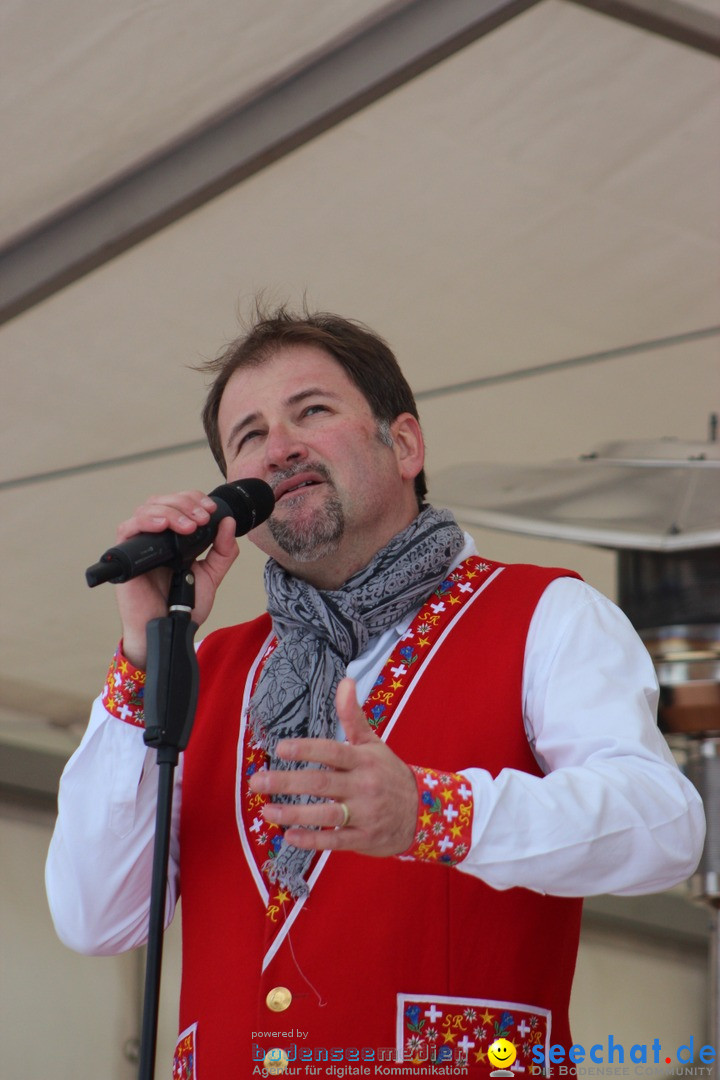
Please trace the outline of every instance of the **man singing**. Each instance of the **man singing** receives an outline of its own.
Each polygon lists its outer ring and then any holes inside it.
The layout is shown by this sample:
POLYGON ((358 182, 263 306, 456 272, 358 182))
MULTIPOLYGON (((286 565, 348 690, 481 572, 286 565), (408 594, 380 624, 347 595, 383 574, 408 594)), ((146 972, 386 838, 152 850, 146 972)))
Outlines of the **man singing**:
MULTIPOLYGON (((377 1061, 382 1050, 422 1074, 435 1062, 467 1062, 470 1075, 488 1075, 487 1049, 498 1037, 508 1040, 526 1069, 536 1045, 569 1044, 568 1006, 578 941, 582 895, 605 893, 630 895, 667 889, 692 874, 701 852, 705 824, 700 799, 676 765, 654 722, 657 687, 650 659, 622 612, 569 571, 483 560, 451 515, 425 503, 424 444, 413 395, 389 347, 365 326, 333 315, 281 310, 263 315, 211 365, 214 377, 203 415, 209 443, 228 480, 260 477, 275 490, 275 512, 248 536, 266 555, 267 614, 209 635, 199 646, 200 696, 192 737, 177 772, 167 903, 168 922, 182 893, 183 968, 176 1075, 211 1080, 249 1077, 266 1048, 284 1048, 295 1065, 331 1061, 377 1061)), ((95 954, 115 953, 143 943, 147 930, 156 786, 154 755, 144 746, 142 700, 147 621, 165 613, 168 571, 162 568, 117 587, 123 636, 82 744, 65 769, 47 868, 48 895, 59 936, 72 948, 95 954)), ((118 530, 118 539, 169 529, 186 535, 208 521, 214 502, 198 490, 148 499, 118 530)), ((202 624, 237 554, 233 520, 222 520, 213 547, 196 566, 196 623, 202 624)))

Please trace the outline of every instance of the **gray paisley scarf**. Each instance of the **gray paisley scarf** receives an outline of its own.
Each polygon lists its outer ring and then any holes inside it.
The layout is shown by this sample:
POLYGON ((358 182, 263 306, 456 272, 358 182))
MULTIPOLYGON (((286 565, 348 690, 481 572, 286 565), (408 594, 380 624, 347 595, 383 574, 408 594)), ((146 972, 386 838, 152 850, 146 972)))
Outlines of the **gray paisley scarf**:
MULTIPOLYGON (((367 648, 369 641, 417 610, 444 578, 464 543, 463 534, 450 513, 427 507, 362 569, 337 590, 320 591, 283 570, 273 558, 266 563, 265 574, 268 608, 279 644, 266 663, 250 703, 250 720, 254 738, 269 756, 271 769, 312 768, 317 766, 276 759, 275 749, 279 740, 288 737, 335 738, 336 728, 335 691, 340 680, 345 676, 347 665, 367 648)), ((264 867, 271 880, 279 883, 297 897, 308 892, 304 876, 315 852, 300 850, 284 842, 277 853, 264 867)), ((275 796, 280 802, 320 801, 306 796, 275 796)))

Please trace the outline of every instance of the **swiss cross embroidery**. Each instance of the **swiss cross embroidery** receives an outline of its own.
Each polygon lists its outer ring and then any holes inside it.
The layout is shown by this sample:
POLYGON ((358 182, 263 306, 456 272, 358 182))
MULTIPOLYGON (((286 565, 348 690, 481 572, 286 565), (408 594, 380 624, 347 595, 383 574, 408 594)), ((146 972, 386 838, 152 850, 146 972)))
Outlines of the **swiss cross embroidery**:
MULTIPOLYGON (((486 579, 488 573, 495 565, 472 555, 443 581, 428 599, 396 646, 383 668, 363 707, 366 719, 380 737, 420 668, 423 655, 437 640, 443 631, 486 579)), ((263 869, 264 862, 275 859, 282 841, 283 831, 279 825, 265 821, 261 812, 268 796, 250 791, 248 781, 253 773, 267 766, 267 758, 263 750, 253 742, 249 723, 245 729, 243 749, 242 804, 245 831, 251 841, 256 863, 268 891, 267 919, 280 927, 294 904, 293 896, 270 881, 263 869)), ((262 657, 255 676, 255 686, 264 665, 278 643, 273 640, 262 657)), ((464 854, 461 841, 453 857, 441 861, 457 863, 464 854)), ((423 853, 413 852, 412 857, 434 857, 423 853)), ((309 868, 311 873, 318 855, 309 868)))
POLYGON ((144 727, 144 691, 146 679, 146 673, 134 667, 124 656, 119 645, 112 659, 102 695, 102 703, 107 712, 118 719, 135 726, 144 727))
MULTIPOLYGON (((263 749, 253 741, 249 723, 245 731, 243 754, 243 774, 242 778, 244 821, 246 832, 253 844, 253 853, 269 895, 266 913, 268 919, 273 923, 282 922, 292 902, 292 895, 271 882, 263 868, 266 861, 274 859, 282 843, 283 831, 278 824, 267 822, 261 812, 268 798, 264 794, 251 792, 248 783, 251 776, 268 765, 268 759, 263 749)), ((277 640, 272 640, 265 651, 257 668, 253 688, 253 692, 265 663, 277 646, 277 640)))
POLYGON ((403 1011, 399 1021, 397 1056, 405 1065, 451 1064, 458 1066, 486 1066, 488 1070, 493 1068, 487 1057, 488 1048, 499 1037, 513 1043, 517 1056, 511 1070, 520 1073, 540 1072, 532 1056, 535 1046, 541 1046, 547 1061, 550 1021, 550 1011, 528 1005, 472 999, 423 998, 399 994, 398 1008, 403 1011))
POLYGON ((474 556, 466 560, 442 582, 425 603, 387 661, 364 705, 364 712, 370 724, 379 735, 391 718, 402 698, 417 674, 423 655, 437 640, 442 632, 484 581, 493 564, 474 556))
POLYGON ((195 1042, 197 1024, 193 1025, 181 1034, 176 1045, 173 1062, 172 1080, 197 1080, 195 1042))
POLYGON ((435 862, 452 866, 457 865, 468 854, 472 831, 473 800, 470 786, 462 775, 442 772, 428 768, 412 766, 418 789, 418 820, 413 844, 402 857, 435 862))

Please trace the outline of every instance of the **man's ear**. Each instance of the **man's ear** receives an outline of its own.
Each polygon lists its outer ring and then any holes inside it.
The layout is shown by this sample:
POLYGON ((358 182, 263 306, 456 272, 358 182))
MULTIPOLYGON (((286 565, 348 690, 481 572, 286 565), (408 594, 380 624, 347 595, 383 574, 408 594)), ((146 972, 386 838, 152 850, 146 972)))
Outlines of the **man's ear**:
POLYGON ((416 417, 409 413, 402 413, 391 423, 390 430, 393 440, 393 446, 401 475, 404 479, 414 481, 415 477, 420 473, 424 465, 425 451, 424 440, 420 424, 416 417))

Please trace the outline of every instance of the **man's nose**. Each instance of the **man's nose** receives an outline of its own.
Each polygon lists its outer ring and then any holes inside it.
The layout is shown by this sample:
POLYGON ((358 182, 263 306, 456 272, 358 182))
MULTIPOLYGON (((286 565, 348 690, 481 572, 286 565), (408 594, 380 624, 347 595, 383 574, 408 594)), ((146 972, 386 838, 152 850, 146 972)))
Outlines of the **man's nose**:
POLYGON ((288 425, 282 424, 273 427, 269 432, 266 441, 266 463, 269 469, 284 469, 290 464, 302 460, 307 457, 307 448, 297 433, 288 425))

